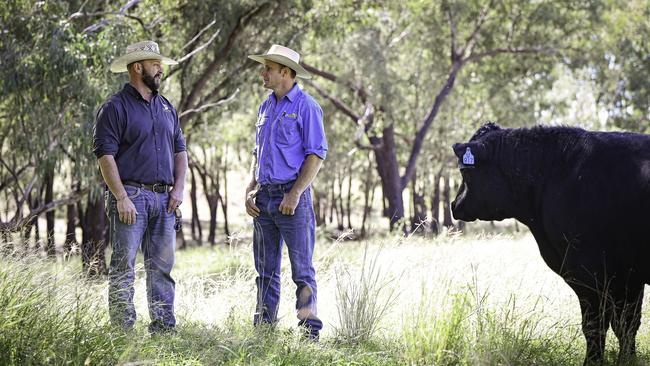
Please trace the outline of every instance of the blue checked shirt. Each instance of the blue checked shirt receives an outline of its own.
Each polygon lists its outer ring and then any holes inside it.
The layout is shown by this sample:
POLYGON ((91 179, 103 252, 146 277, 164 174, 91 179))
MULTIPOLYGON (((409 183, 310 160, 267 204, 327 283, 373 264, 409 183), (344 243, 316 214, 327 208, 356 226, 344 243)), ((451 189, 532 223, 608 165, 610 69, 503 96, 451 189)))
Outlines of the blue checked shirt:
POLYGON ((314 99, 300 88, 298 84, 294 84, 293 88, 283 97, 278 102, 273 91, 260 107, 256 127, 256 135, 255 152, 257 159, 255 175, 257 182, 262 185, 269 184, 281 184, 295 180, 298 176, 302 165, 307 155, 314 154, 324 160, 328 149, 322 118, 322 109, 314 99))

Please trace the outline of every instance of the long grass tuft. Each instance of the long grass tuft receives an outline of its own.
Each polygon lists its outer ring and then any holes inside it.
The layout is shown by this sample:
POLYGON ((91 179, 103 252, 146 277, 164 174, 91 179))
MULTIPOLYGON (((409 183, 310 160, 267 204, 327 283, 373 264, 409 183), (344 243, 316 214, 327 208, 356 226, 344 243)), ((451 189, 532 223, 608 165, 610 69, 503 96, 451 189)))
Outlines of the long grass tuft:
POLYGON ((92 286, 86 287, 75 286, 80 282, 62 268, 61 273, 51 273, 52 266, 35 256, 24 259, 0 259, 0 364, 7 365, 76 364, 114 364, 121 353, 119 349, 124 342, 124 335, 111 329, 106 325, 105 316, 94 306, 98 296, 92 292, 92 286))
POLYGON ((405 316, 402 334, 404 346, 404 357, 408 363, 426 365, 456 365, 466 358, 467 346, 468 318, 472 310, 469 297, 465 294, 448 294, 436 308, 430 296, 422 296, 419 306, 415 311, 405 316))
POLYGON ((357 344, 369 340, 377 330, 383 317, 394 303, 397 297, 396 289, 392 286, 396 281, 396 277, 383 274, 378 264, 379 251, 374 257, 369 258, 368 245, 365 246, 364 252, 360 270, 356 271, 352 270, 350 265, 343 265, 335 272, 336 290, 336 302, 339 325, 334 329, 338 341, 350 344, 357 344))

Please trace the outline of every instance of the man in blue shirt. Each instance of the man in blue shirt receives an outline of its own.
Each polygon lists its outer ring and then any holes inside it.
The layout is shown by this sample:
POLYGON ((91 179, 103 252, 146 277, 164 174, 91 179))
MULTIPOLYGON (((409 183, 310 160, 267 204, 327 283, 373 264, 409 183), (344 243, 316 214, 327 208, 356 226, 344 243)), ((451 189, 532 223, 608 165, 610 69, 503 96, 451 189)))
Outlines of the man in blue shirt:
POLYGON ((151 321, 148 331, 155 333, 173 331, 175 326, 174 305, 175 283, 170 274, 174 263, 175 237, 175 211, 182 201, 187 164, 185 141, 180 128, 177 112, 169 101, 158 93, 163 72, 162 65, 177 62, 161 55, 155 42, 146 41, 128 45, 126 54, 114 60, 110 67, 112 72, 129 72, 129 81, 122 90, 108 98, 97 113, 94 137, 94 150, 105 182, 108 188, 106 195, 106 209, 109 220, 109 238, 113 249, 109 272, 109 312, 112 323, 128 330, 132 328, 137 317, 133 303, 134 289, 134 268, 137 251, 140 247, 144 256, 147 296, 151 321))
POLYGON ((261 74, 265 88, 272 90, 268 97, 260 106, 256 126, 256 139, 251 181, 246 190, 246 209, 248 214, 254 218, 254 234, 253 245, 255 266, 257 271, 257 309, 254 319, 255 324, 276 322, 280 295, 280 273, 283 242, 287 245, 293 281, 296 285, 296 308, 300 326, 304 326, 309 338, 317 341, 323 323, 317 316, 317 288, 312 260, 315 238, 315 222, 310 185, 317 174, 327 153, 327 145, 322 118, 322 110, 316 101, 299 87, 295 80, 296 77, 309 78, 309 74, 299 63, 299 54, 285 46, 273 45, 266 54, 248 56, 252 59, 263 64, 261 74))

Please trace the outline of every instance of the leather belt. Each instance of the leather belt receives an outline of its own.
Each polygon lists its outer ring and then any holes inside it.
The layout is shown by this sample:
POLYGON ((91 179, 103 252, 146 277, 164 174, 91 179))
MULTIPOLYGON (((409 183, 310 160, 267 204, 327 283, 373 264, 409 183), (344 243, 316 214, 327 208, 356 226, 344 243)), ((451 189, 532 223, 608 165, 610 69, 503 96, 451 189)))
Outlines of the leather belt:
POLYGON ((167 193, 171 186, 166 184, 160 183, 148 184, 140 183, 132 181, 122 181, 123 185, 127 185, 135 187, 143 188, 157 193, 167 193))

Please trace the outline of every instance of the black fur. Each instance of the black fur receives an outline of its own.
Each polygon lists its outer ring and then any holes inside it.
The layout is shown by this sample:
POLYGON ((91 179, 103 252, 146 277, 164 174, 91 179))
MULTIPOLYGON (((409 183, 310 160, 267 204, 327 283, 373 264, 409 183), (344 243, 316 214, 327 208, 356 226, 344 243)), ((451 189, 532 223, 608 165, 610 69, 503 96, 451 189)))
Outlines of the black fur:
POLYGON ((624 360, 635 353, 635 336, 639 326, 644 285, 650 281, 650 136, 630 133, 592 132, 570 127, 535 127, 528 129, 504 129, 493 123, 488 123, 479 129, 468 143, 454 145, 455 154, 461 158, 467 147, 476 152, 476 168, 463 170, 463 183, 452 205, 453 217, 465 221, 515 218, 528 226, 538 243, 541 255, 550 268, 562 277, 578 296, 583 317, 583 330, 587 343, 586 364, 602 360, 607 329, 612 326, 620 344, 619 359, 624 360))

